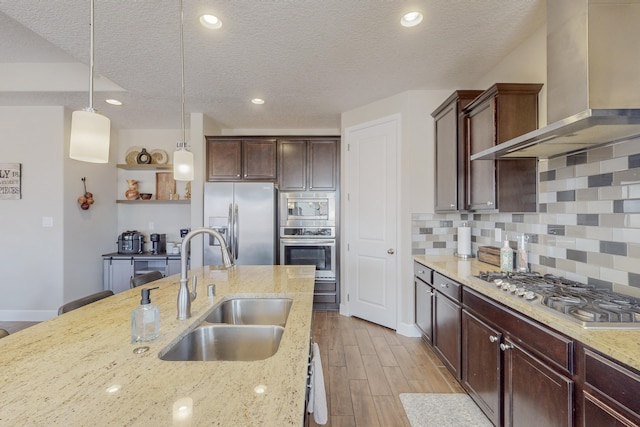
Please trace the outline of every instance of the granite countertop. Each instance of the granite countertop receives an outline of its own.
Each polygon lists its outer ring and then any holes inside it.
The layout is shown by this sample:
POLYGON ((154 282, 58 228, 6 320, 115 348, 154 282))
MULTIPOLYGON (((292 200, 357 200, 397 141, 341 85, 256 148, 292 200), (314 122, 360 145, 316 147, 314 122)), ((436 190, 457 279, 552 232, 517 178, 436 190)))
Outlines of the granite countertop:
POLYGON ((476 259, 463 260, 453 256, 423 256, 414 256, 414 260, 479 292, 504 305, 510 307, 527 316, 591 347, 615 359, 636 369, 640 370, 640 330, 618 329, 586 329, 566 318, 562 314, 546 310, 541 306, 513 297, 482 280, 475 277, 481 271, 499 271, 498 267, 481 262, 476 259))
POLYGON ((0 382, 0 425, 128 425, 300 426, 303 422, 315 268, 295 266, 235 266, 228 270, 205 267, 189 271, 198 277, 198 296, 192 303, 192 318, 181 321, 176 320, 179 274, 152 283, 160 288, 151 292, 152 302, 160 307, 160 337, 148 344, 149 352, 134 354, 133 349, 142 345, 131 343, 130 313, 140 302, 140 289, 131 289, 18 332, 0 340, 0 364, 2 371, 0 382), (160 360, 158 355, 164 348, 184 335, 203 318, 214 305, 233 296, 286 296, 294 299, 279 349, 275 355, 265 360, 249 362, 214 361, 208 362, 177 362, 160 360), (207 297, 207 284, 216 283, 216 297, 207 297), (264 393, 254 392, 255 386, 263 386, 264 393))

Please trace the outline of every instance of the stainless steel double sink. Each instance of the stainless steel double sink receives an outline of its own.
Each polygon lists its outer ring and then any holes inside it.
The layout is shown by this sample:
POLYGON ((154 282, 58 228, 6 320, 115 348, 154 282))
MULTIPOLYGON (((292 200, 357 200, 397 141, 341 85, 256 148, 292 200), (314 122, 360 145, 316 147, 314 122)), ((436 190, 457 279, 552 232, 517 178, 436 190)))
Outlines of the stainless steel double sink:
POLYGON ((273 356, 278 350, 293 300, 285 298, 268 298, 236 298, 223 301, 217 305, 197 327, 186 335, 160 352, 160 359, 167 361, 249 361, 262 360, 273 356))

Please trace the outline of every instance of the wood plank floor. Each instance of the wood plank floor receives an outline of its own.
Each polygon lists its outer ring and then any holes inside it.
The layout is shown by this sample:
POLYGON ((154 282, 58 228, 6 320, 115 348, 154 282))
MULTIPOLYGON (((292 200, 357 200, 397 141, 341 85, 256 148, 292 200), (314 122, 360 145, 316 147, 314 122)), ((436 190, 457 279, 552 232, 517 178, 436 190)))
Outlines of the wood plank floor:
MULTIPOLYGON (((387 328, 353 317, 341 316, 337 311, 313 311, 313 340, 318 343, 321 352, 329 416, 326 426, 341 427, 365 426, 370 427, 410 427, 399 397, 399 393, 464 393, 463 389, 428 346, 418 338, 404 337, 387 328)), ((38 322, 0 322, 0 327, 14 333, 38 322)), ((311 415, 310 427, 317 426, 311 415)))
MULTIPOLYGON (((340 427, 366 426, 371 427, 410 427, 399 397, 399 393, 464 393, 463 389, 430 349, 418 338, 409 338, 396 334, 393 330, 353 317, 345 317, 334 311, 314 311, 312 337, 320 347, 329 414, 327 426, 340 427)), ((311 426, 317 426, 311 415, 311 426)))

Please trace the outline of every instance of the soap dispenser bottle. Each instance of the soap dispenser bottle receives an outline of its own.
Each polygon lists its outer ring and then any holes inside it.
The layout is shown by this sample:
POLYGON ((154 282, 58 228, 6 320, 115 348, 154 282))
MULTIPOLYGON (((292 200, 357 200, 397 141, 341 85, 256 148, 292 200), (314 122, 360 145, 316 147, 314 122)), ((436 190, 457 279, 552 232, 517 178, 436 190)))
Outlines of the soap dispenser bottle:
POLYGON ((145 288, 141 290, 141 304, 133 310, 131 320, 131 331, 132 343, 152 341, 156 339, 159 335, 159 320, 160 316, 159 307, 156 305, 151 303, 150 296, 151 290, 158 289, 158 287, 154 288, 145 288))
POLYGON ((514 262, 513 250, 510 248, 508 239, 505 239, 504 244, 500 251, 500 267, 501 271, 506 272, 512 272, 513 268, 514 262))

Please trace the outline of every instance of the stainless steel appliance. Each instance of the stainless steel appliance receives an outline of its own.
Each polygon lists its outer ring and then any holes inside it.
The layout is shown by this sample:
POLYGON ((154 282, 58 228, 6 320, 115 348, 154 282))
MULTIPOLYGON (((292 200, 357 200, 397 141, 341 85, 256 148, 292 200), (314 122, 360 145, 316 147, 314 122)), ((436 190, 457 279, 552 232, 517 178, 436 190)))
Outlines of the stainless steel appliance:
POLYGON ((585 328, 617 328, 640 329, 640 300, 618 293, 609 290, 551 275, 541 275, 537 273, 520 273, 480 272, 479 278, 493 285, 516 298, 521 298, 534 304, 538 304, 545 309, 560 314, 569 319, 578 323, 585 328))
POLYGON ((325 227, 335 227, 336 223, 335 193, 289 192, 284 192, 280 194, 280 200, 279 223, 280 227, 312 226, 325 227))
POLYGON ((134 231, 126 231, 121 234, 118 238, 118 253, 123 254, 139 254, 143 253, 144 241, 144 235, 138 231, 132 230, 134 231))
POLYGON ((166 234, 154 233, 150 235, 150 239, 152 246, 152 254, 156 255, 158 254, 162 254, 166 253, 166 234))
MULTIPOLYGON (((247 265, 273 265, 276 261, 276 191, 273 183, 232 183, 217 182, 213 183, 205 183, 204 194, 204 211, 205 225, 216 230, 224 237, 235 263, 247 265)), ((204 265, 222 265, 220 247, 215 239, 204 238, 204 265)))
POLYGON ((335 227, 280 227, 280 265, 314 265, 316 268, 315 276, 316 280, 329 281, 335 281, 337 274, 336 250, 335 227))

